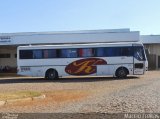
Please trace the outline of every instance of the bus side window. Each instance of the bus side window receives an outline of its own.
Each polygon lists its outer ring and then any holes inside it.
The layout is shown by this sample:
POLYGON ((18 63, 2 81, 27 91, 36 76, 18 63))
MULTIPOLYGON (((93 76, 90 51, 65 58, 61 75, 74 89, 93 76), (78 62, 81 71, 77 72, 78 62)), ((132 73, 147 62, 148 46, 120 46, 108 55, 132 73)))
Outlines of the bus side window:
POLYGON ((99 57, 104 57, 105 55, 105 48, 96 48, 96 56, 99 57))
POLYGON ((43 58, 42 51, 43 50, 33 50, 33 59, 42 59, 43 58))
POLYGON ((20 59, 33 59, 33 51, 31 50, 21 50, 19 51, 20 57, 20 59))
POLYGON ((105 47, 106 55, 106 56, 111 57, 117 56, 121 56, 121 52, 120 54, 121 50, 117 47, 107 47, 106 49, 105 47))
POLYGON ((108 57, 113 56, 113 49, 109 47, 108 47, 106 48, 105 49, 105 56, 108 57))
POLYGON ((78 55, 77 50, 78 49, 69 49, 68 52, 68 56, 71 58, 77 58, 78 55))
POLYGON ((57 56, 56 50, 54 49, 47 49, 43 50, 43 57, 46 58, 56 58, 57 56))
POLYGON ((77 49, 61 49, 60 52, 60 57, 63 58, 77 58, 78 54, 77 53, 77 49))
POLYGON ((132 47, 122 47, 121 50, 121 56, 133 56, 133 52, 132 47))
POLYGON ((93 57, 94 55, 94 49, 92 48, 82 48, 78 49, 78 56, 81 57, 93 57))
POLYGON ((67 50, 65 49, 61 49, 60 52, 60 58, 66 58, 67 56, 67 50))

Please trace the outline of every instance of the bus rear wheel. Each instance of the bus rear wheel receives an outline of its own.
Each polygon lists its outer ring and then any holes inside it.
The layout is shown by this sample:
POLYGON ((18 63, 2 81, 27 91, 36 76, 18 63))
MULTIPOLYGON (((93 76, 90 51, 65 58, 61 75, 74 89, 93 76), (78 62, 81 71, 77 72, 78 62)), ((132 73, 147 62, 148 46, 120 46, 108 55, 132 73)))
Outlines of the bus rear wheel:
POLYGON ((50 69, 46 71, 46 73, 45 78, 51 80, 59 79, 58 78, 58 72, 57 71, 53 69, 50 69))
POLYGON ((127 69, 124 67, 120 67, 122 68, 118 68, 116 71, 116 77, 118 78, 122 78, 120 79, 125 78, 126 78, 128 73, 127 69))

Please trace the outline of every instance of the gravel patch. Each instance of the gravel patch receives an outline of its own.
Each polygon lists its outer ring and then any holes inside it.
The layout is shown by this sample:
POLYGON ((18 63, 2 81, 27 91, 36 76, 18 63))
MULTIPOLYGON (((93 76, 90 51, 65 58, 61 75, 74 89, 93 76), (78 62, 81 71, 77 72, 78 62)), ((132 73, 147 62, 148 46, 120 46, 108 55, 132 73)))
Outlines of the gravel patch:
POLYGON ((71 104, 66 107, 60 109, 55 112, 59 112, 69 113, 74 112, 83 112, 81 113, 92 112, 111 113, 160 113, 160 93, 159 89, 160 85, 160 79, 155 79, 151 81, 146 81, 146 83, 142 84, 134 85, 118 91, 116 91, 109 93, 104 91, 103 93, 93 96, 82 102, 76 102, 71 104))

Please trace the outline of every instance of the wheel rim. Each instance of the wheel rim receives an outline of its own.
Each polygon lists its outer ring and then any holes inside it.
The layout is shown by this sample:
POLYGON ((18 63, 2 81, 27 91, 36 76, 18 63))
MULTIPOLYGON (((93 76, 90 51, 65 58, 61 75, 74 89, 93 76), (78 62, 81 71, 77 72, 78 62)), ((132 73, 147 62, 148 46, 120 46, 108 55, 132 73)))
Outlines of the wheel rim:
POLYGON ((49 73, 49 78, 50 78, 54 79, 55 77, 55 71, 53 71, 49 73))
POLYGON ((123 69, 119 71, 119 77, 123 78, 124 77, 126 76, 126 73, 123 69))

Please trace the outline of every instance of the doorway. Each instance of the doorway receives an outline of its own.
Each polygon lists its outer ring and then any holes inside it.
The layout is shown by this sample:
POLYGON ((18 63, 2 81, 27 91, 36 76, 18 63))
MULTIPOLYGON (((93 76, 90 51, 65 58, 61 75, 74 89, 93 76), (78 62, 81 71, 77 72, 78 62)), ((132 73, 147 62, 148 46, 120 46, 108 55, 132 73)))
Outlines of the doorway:
POLYGON ((158 56, 158 69, 160 69, 160 56, 158 56))

